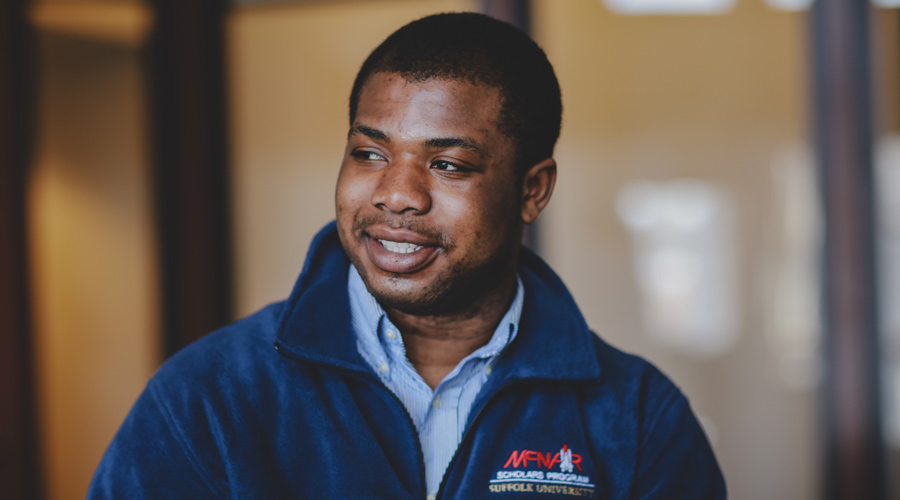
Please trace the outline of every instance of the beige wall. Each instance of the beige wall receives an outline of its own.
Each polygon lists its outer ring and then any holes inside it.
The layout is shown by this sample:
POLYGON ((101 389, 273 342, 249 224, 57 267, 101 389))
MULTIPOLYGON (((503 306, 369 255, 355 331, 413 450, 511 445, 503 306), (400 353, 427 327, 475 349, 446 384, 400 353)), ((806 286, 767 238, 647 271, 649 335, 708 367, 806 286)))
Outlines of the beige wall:
POLYGON ((478 6, 475 0, 393 0, 373 2, 325 2, 302 5, 237 9, 229 22, 230 86, 232 113, 233 191, 237 313, 242 317, 267 303, 287 296, 301 268, 308 244, 316 232, 334 216, 334 188, 346 138, 348 99, 353 78, 368 53, 393 30, 416 18, 433 12, 471 10, 478 6))
POLYGON ((149 198, 150 181, 147 162, 141 72, 137 52, 114 46, 46 34, 39 39, 39 115, 36 160, 29 183, 28 202, 39 399, 47 493, 50 500, 84 498, 91 477, 101 455, 158 362, 158 317, 155 248, 149 198))
POLYGON ((731 13, 713 16, 620 16, 611 13, 597 0, 535 0, 535 36, 544 45, 559 74, 564 95, 564 124, 556 156, 560 164, 557 190, 543 221, 544 254, 569 286, 595 331, 612 343, 650 358, 678 382, 698 412, 715 425, 715 447, 729 484, 732 500, 772 499, 797 500, 816 498, 818 456, 815 387, 790 387, 779 376, 779 353, 766 334, 768 296, 774 293, 766 279, 773 264, 768 247, 782 214, 772 211, 775 187, 772 168, 784 150, 807 142, 807 52, 804 14, 777 12, 760 1, 739 1, 731 13), (739 322, 737 343, 719 356, 697 356, 664 346, 646 334, 641 323, 639 294, 634 281, 634 242, 615 213, 616 193, 626 182, 636 179, 664 180, 681 178, 709 181, 731 195, 736 209, 736 227, 739 322))

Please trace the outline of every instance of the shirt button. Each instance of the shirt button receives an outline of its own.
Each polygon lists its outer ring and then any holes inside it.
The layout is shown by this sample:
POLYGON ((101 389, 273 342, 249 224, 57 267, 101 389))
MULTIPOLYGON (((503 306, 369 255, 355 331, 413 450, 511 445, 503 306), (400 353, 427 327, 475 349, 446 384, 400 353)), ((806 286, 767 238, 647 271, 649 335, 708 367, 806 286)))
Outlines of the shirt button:
POLYGON ((379 366, 379 368, 382 373, 387 374, 389 371, 389 367, 387 363, 386 362, 382 362, 379 366))
POLYGON ((439 408, 441 404, 441 399, 438 395, 437 397, 433 398, 431 405, 435 408, 439 408))
POLYGON ((387 338, 391 340, 395 340, 397 337, 397 333, 396 331, 392 329, 387 329, 386 334, 387 338))
POLYGON ((427 500, 436 500, 437 495, 434 493, 432 493, 427 495, 427 500))
POLYGON ((487 365, 484 370, 485 375, 490 376, 492 372, 492 366, 488 365, 487 365))

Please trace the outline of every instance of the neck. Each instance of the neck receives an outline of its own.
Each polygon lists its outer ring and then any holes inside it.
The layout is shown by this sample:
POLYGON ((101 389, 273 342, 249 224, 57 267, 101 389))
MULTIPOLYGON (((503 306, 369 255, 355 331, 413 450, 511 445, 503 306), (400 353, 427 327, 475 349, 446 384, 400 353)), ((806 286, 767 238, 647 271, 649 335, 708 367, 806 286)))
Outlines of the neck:
POLYGON ((490 341, 497 327, 509 308, 515 296, 517 288, 515 275, 511 275, 501 286, 496 287, 496 291, 484 296, 464 310, 450 314, 428 315, 415 315, 388 308, 386 312, 391 321, 401 331, 408 359, 432 390, 467 356, 490 341))

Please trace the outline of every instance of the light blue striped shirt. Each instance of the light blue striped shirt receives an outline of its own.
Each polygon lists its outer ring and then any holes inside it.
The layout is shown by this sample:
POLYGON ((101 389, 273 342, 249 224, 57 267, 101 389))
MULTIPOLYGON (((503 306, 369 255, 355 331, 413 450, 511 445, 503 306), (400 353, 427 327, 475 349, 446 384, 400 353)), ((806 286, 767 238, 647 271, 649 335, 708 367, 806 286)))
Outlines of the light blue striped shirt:
POLYGON ((350 265, 348 287, 352 324, 357 337, 357 346, 361 355, 385 384, 405 406, 418 433, 424 457, 427 489, 429 498, 435 497, 444 473, 460 442, 473 402, 490 374, 495 357, 516 337, 524 295, 522 281, 517 276, 517 292, 510 308, 502 319, 489 342, 462 360, 433 392, 407 359, 402 337, 373 296, 369 293, 355 267, 350 265))

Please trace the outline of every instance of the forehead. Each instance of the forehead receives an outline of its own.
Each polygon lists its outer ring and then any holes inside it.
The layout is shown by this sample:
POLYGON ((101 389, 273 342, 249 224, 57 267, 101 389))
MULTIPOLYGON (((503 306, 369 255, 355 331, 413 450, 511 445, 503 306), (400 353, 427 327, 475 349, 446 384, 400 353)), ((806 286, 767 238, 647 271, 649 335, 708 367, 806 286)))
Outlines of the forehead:
POLYGON ((431 79, 422 81, 411 81, 396 73, 379 72, 371 75, 361 89, 354 125, 377 125, 388 128, 385 132, 400 133, 429 134, 463 133, 494 137, 500 135, 498 127, 501 107, 500 93, 497 88, 485 85, 478 85, 462 80, 431 79))

